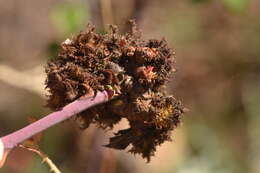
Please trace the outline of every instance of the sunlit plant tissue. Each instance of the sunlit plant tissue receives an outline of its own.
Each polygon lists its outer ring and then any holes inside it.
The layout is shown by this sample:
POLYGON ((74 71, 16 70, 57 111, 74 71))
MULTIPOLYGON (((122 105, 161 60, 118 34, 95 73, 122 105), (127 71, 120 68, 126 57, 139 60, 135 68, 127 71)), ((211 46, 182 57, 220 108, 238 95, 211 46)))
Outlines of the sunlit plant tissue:
POLYGON ((49 92, 48 103, 47 105, 54 110, 58 110, 71 102, 84 96, 95 94, 99 91, 109 91, 113 94, 109 101, 86 110, 77 115, 77 119, 81 128, 86 129, 92 122, 104 129, 112 129, 122 118, 126 118, 129 122, 130 128, 119 131, 111 138, 107 147, 123 150, 130 146, 129 153, 138 154, 150 161, 150 157, 154 155, 157 146, 166 141, 171 139, 171 132, 179 125, 184 108, 181 103, 172 96, 165 93, 164 89, 166 84, 175 71, 174 66, 175 58, 173 50, 169 48, 165 39, 160 40, 152 39, 147 41, 142 39, 142 35, 132 20, 131 23, 131 31, 123 35, 120 34, 116 26, 111 26, 109 34, 100 34, 96 32, 94 27, 89 25, 86 31, 82 32, 76 36, 63 42, 60 49, 59 55, 48 63, 46 69, 47 76, 46 87, 49 92))

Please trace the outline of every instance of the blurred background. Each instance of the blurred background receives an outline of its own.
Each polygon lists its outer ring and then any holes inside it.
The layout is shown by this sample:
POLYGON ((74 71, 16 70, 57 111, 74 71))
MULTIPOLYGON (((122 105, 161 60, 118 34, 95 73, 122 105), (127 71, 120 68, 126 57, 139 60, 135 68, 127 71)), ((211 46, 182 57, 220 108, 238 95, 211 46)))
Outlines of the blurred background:
MULTIPOLYGON (((47 0, 41 1, 29 0, 23 1, 9 0, 0 2, 0 133, 1 137, 28 124, 28 116, 34 116, 40 118, 51 111, 44 106, 47 93, 44 89, 44 66, 47 60, 57 55, 59 44, 69 37, 73 36, 86 27, 87 23, 95 24, 98 32, 104 32, 108 24, 118 24, 123 32, 127 29, 125 22, 129 19, 135 18, 145 38, 160 38, 164 37, 175 50, 177 55, 177 61, 176 66, 178 70, 168 86, 168 91, 183 102, 190 112, 185 114, 182 124, 173 134, 173 142, 167 142, 160 146, 149 164, 138 156, 131 155, 125 151, 119 151, 106 148, 102 146, 107 143, 111 134, 100 130, 93 126, 81 132, 75 122, 64 122, 45 131, 40 147, 57 165, 63 173, 221 173, 260 173, 260 22, 260 0, 254 0, 86 0, 47 0)), ((50 170, 45 164, 41 164, 41 159, 33 153, 20 149, 15 149, 10 155, 4 168, 0 169, 0 173, 46 173, 50 170)), ((125 126, 127 122, 121 122, 117 128, 125 126)))

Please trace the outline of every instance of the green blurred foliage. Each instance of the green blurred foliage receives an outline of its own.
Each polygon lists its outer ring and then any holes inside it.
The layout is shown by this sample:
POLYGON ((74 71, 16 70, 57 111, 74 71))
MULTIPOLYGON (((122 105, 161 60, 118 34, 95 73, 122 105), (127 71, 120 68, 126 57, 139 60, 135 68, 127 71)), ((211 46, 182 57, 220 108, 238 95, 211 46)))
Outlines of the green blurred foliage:
MULTIPOLYGON (((247 9, 250 2, 250 0, 219 0, 219 2, 223 3, 224 6, 230 11, 235 13, 239 13, 243 12, 247 9)), ((190 1, 195 4, 208 3, 213 1, 211 0, 190 0, 190 1)))
POLYGON ((76 33, 84 29, 84 28, 87 24, 89 21, 89 11, 86 5, 82 5, 81 3, 72 3, 66 2, 68 3, 61 3, 52 8, 50 12, 50 18, 52 23, 56 29, 57 31, 57 36, 60 37, 56 40, 53 40, 49 43, 47 48, 48 58, 52 58, 56 56, 57 56, 59 49, 60 42, 65 39, 69 37, 74 33, 76 33))
POLYGON ((248 7, 249 3, 250 0, 222 0, 223 4, 227 7, 227 9, 233 12, 238 13, 244 12, 248 7))
POLYGON ((190 154, 182 164, 176 169, 176 173, 197 173, 201 172, 206 173, 242 173, 246 170, 236 167, 238 163, 234 159, 232 151, 225 147, 226 145, 223 140, 221 135, 220 135, 209 125, 202 121, 198 121, 194 123, 194 121, 189 121, 188 119, 186 126, 188 130, 189 137, 188 141, 190 144, 190 154))
POLYGON ((50 15, 51 20, 53 24, 58 30, 60 33, 66 36, 68 36, 72 34, 73 33, 78 32, 81 28, 82 30, 83 26, 87 24, 89 19, 88 10, 85 6, 79 4, 73 3, 63 3, 57 5, 51 10, 50 15))
POLYGON ((243 90, 243 101, 245 105, 245 111, 248 117, 248 129, 249 139, 248 137, 249 145, 249 149, 250 153, 248 156, 248 160, 251 164, 251 171, 254 172, 259 172, 260 164, 259 166, 260 156, 260 149, 259 151, 260 145, 260 137, 259 139, 260 133, 260 125, 259 127, 260 121, 260 105, 259 107, 260 99, 260 87, 259 79, 257 76, 257 85, 252 84, 251 82, 244 85, 243 90))
POLYGON ((189 0, 193 3, 205 3, 210 1, 212 0, 189 0))
POLYGON ((48 59, 51 59, 57 56, 59 51, 59 44, 61 44, 57 41, 54 40, 48 44, 47 51, 48 55, 48 59))

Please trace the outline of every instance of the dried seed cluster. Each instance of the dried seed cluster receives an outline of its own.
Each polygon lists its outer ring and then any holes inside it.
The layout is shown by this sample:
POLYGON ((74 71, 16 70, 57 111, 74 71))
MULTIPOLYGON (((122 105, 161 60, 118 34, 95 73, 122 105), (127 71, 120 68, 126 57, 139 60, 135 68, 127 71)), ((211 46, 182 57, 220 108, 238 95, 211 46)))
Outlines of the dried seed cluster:
POLYGON ((104 104, 96 106, 83 112, 77 116, 80 123, 81 128, 86 128, 92 123, 96 123, 102 128, 111 128, 123 118, 129 120, 130 128, 118 132, 111 138, 107 147, 118 149, 124 149, 131 144, 130 152, 136 154, 140 154, 149 161, 151 156, 153 156, 157 146, 170 139, 170 132, 175 129, 180 122, 180 118, 183 112, 183 105, 173 97, 166 95, 162 90, 173 71, 174 55, 164 39, 160 40, 150 40, 146 41, 141 39, 141 34, 137 29, 135 23, 131 21, 132 28, 130 32, 120 35, 116 26, 111 26, 111 32, 103 35, 96 33, 93 26, 88 26, 87 30, 81 33, 75 37, 62 43, 59 55, 48 63, 46 70, 47 76, 46 87, 49 91, 48 106, 53 109, 59 109, 69 103, 83 96, 98 91, 109 90, 114 92, 114 98, 110 101, 104 104))

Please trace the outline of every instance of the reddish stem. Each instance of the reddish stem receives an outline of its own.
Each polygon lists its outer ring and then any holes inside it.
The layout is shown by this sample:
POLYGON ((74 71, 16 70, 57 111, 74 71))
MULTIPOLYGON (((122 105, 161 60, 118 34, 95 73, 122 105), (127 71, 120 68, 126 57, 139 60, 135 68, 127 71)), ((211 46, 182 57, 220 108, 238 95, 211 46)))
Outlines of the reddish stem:
POLYGON ((20 143, 38 133, 45 130, 50 127, 63 121, 81 112, 86 109, 101 103, 108 101, 110 97, 109 92, 105 91, 101 92, 98 92, 95 97, 82 98, 75 101, 69 104, 64 107, 60 111, 54 112, 35 122, 23 128, 12 133, 1 138, 0 139, 3 143, 4 148, 7 149, 11 149, 16 146, 20 143))

